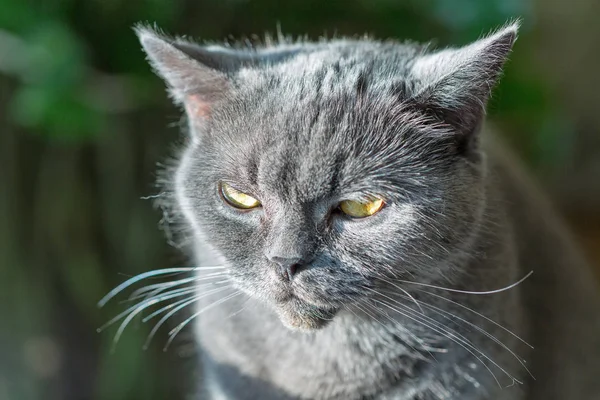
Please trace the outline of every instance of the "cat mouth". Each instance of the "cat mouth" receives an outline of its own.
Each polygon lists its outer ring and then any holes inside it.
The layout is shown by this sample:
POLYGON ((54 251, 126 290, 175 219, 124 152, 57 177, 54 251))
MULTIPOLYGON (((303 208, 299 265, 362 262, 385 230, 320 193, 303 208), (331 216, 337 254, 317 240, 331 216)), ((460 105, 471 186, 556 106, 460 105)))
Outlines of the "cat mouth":
MULTIPOLYGON (((291 330, 309 332, 315 331, 324 327, 334 318, 340 307, 334 304, 325 304, 317 298, 315 298, 309 293, 298 291, 289 285, 276 285, 275 287, 271 287, 263 298, 275 312, 284 326, 291 330)), ((248 292, 252 296, 255 291, 252 290, 248 292)), ((244 284, 239 284, 243 288, 244 284)))
POLYGON ((317 306, 307 302, 292 294, 286 300, 277 303, 275 310, 283 325, 292 330, 310 332, 323 328, 332 320, 337 313, 337 308, 317 306))

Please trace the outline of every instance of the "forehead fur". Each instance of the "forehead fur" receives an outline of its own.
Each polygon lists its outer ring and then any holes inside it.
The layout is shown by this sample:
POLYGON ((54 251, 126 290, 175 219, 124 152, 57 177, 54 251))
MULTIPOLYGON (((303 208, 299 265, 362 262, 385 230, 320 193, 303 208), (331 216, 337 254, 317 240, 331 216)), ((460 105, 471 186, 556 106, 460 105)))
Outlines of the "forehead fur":
POLYGON ((343 41, 330 43, 310 52, 303 52, 282 63, 241 69, 235 79, 236 87, 225 101, 215 107, 210 127, 210 137, 216 151, 227 154, 223 166, 237 177, 246 177, 248 183, 280 192, 289 197, 307 200, 341 190, 349 192, 367 192, 423 183, 418 178, 425 168, 435 167, 435 149, 441 150, 449 136, 443 124, 405 104, 404 100, 410 97, 415 82, 410 73, 410 66, 414 57, 422 51, 419 47, 395 44, 343 41))

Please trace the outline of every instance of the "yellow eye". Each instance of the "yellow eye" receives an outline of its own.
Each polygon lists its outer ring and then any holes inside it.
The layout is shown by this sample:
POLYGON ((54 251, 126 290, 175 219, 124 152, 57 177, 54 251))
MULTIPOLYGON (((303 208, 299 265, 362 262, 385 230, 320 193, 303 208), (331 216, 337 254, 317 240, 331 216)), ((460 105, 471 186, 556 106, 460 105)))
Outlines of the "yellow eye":
POLYGON ((364 202, 357 201, 351 200, 346 200, 341 202, 339 206, 343 213, 351 217, 358 218, 362 218, 374 215, 376 213, 381 210, 384 205, 384 201, 379 198, 374 198, 364 202))
POLYGON ((236 208, 243 209, 250 209, 255 208, 261 205, 260 201, 251 196, 240 191, 236 189, 225 183, 221 183, 220 186, 221 195, 225 200, 228 204, 236 208))

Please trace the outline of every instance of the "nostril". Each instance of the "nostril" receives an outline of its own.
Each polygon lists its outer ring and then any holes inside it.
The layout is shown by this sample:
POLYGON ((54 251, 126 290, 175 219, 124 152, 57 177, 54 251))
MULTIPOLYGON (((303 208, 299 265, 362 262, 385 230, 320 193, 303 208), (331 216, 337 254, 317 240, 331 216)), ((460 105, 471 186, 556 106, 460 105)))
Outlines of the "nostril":
POLYGON ((292 264, 279 264, 279 269, 280 273, 283 278, 291 281, 301 265, 294 263, 292 264))
POLYGON ((290 280, 292 279, 292 278, 296 273, 299 266, 298 264, 293 264, 289 266, 288 269, 287 273, 290 280))
POLYGON ((276 265, 276 270, 283 279, 291 281, 294 276, 303 268, 305 264, 304 260, 300 257, 291 257, 271 256, 267 256, 268 260, 276 265))

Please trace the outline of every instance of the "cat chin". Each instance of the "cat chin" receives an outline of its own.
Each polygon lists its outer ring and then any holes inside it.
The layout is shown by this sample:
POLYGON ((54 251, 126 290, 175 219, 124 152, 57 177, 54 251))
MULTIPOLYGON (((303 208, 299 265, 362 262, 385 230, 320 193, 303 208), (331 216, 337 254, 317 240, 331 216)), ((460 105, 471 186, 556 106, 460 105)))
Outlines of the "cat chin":
POLYGON ((286 310, 282 311, 278 310, 277 313, 283 325, 287 328, 294 331, 306 332, 307 333, 316 331, 326 326, 331 320, 315 316, 305 315, 300 314, 286 310))
POLYGON ((338 309, 316 307, 303 302, 297 299, 293 299, 283 304, 279 304, 275 306, 275 310, 283 325, 291 330, 305 332, 312 332, 324 328, 334 317, 337 313, 338 309))

